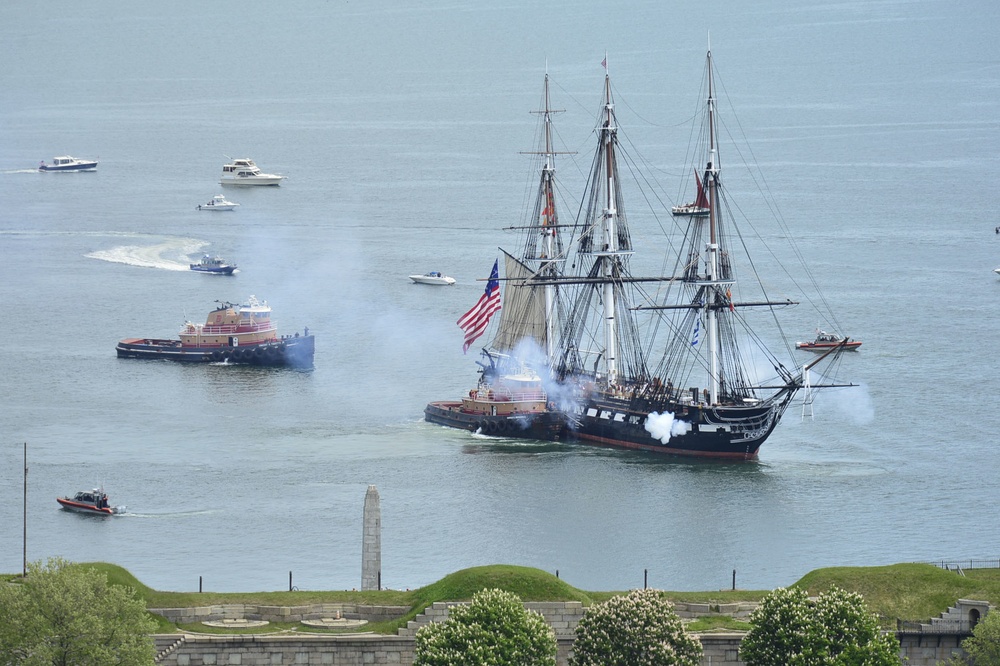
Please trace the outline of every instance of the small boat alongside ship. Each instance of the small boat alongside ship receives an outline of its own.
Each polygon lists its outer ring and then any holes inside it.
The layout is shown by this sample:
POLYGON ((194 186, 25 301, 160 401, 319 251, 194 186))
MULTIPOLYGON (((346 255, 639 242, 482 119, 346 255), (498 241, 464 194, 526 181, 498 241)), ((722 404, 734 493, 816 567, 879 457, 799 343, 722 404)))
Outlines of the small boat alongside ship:
POLYGON ((196 263, 189 264, 190 270, 210 274, 232 275, 238 267, 234 264, 229 264, 220 256, 213 256, 206 254, 196 263))
POLYGON ((276 327, 271 318, 271 307, 251 295, 247 303, 239 304, 217 301, 219 305, 207 315, 206 324, 185 323, 179 334, 179 339, 125 338, 116 345, 118 358, 167 360, 194 363, 222 363, 306 369, 313 367, 314 351, 314 338, 305 327, 303 334, 278 336, 276 327))
POLYGON ((201 204, 197 206, 197 210, 214 211, 233 211, 239 204, 227 200, 224 195, 220 194, 214 196, 212 200, 209 201, 205 204, 201 204))
POLYGON ((862 345, 861 341, 853 340, 837 334, 828 332, 821 330, 817 330, 817 334, 815 339, 811 341, 802 341, 796 342, 796 348, 800 350, 824 352, 832 349, 841 348, 846 351, 851 351, 856 350, 862 345))
POLYGON ((410 275, 409 278, 415 283, 429 285, 444 286, 453 285, 457 282, 454 278, 444 275, 438 271, 432 271, 422 275, 410 275))
POLYGON ((43 161, 39 164, 38 171, 43 172, 79 172, 96 171, 99 162, 95 160, 88 160, 75 158, 71 156, 58 156, 53 158, 52 164, 47 164, 43 161))
POLYGON ((56 500, 61 507, 69 511, 105 515, 112 515, 125 513, 127 509, 123 506, 114 507, 110 505, 107 495, 102 488, 78 492, 72 497, 57 497, 56 500))
POLYGON ((247 158, 231 159, 230 163, 224 165, 220 185, 247 186, 275 186, 279 185, 284 176, 275 174, 262 173, 252 159, 247 158))

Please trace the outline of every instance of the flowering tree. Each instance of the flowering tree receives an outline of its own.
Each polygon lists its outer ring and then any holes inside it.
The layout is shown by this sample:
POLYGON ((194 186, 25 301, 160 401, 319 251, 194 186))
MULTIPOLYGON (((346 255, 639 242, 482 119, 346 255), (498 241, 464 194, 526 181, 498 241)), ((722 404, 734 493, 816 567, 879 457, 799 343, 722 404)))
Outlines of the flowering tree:
POLYGON ((703 648, 699 641, 684 630, 681 621, 663 592, 650 589, 632 590, 626 595, 619 595, 588 609, 578 625, 570 665, 575 666, 699 666, 703 648))
POLYGON ((27 578, 20 585, 0 584, 0 665, 47 666, 69 664, 80 666, 152 665, 155 653, 152 637, 155 625, 146 612, 145 603, 136 598, 132 589, 108 584, 107 575, 96 570, 73 566, 64 560, 54 558, 45 565, 38 563, 29 564, 27 578))
POLYGON ((547 625, 541 615, 525 608, 518 596, 498 589, 480 591, 474 595, 470 604, 450 607, 448 621, 425 625, 417 631, 413 666, 555 666, 557 647, 552 629, 547 625))
POLYGON ((900 664, 899 643, 895 635, 881 632, 876 617, 868 611, 861 595, 834 587, 820 595, 814 603, 810 601, 805 590, 798 588, 778 588, 765 597, 750 618, 752 627, 740 644, 740 657, 747 666, 834 666, 857 664, 868 666, 887 666, 900 664))

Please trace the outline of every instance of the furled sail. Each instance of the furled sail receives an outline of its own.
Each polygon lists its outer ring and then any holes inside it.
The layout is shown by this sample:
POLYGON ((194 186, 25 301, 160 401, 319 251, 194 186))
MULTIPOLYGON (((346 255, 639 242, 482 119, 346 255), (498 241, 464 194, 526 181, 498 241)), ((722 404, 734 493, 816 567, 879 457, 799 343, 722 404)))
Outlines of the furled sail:
POLYGON ((503 292, 503 308, 500 312, 500 319, 496 335, 490 345, 494 350, 504 353, 513 352, 521 341, 527 338, 533 340, 541 350, 545 350, 547 341, 546 304, 543 285, 534 280, 535 272, 527 265, 505 251, 505 278, 503 292))

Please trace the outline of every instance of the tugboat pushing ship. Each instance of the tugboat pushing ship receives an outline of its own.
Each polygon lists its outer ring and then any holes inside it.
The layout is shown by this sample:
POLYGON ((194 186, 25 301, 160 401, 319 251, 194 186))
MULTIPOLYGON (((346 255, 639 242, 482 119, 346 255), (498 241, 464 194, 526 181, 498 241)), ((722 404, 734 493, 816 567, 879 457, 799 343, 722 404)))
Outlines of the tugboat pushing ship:
POLYGON ((314 338, 306 328, 302 334, 278 336, 276 327, 271 318, 271 309, 266 302, 251 296, 246 304, 239 304, 217 301, 220 305, 208 314, 205 324, 185 323, 179 334, 179 339, 129 338, 121 340, 116 347, 118 358, 157 359, 194 363, 222 362, 255 366, 288 367, 306 369, 313 367, 314 351, 314 338))

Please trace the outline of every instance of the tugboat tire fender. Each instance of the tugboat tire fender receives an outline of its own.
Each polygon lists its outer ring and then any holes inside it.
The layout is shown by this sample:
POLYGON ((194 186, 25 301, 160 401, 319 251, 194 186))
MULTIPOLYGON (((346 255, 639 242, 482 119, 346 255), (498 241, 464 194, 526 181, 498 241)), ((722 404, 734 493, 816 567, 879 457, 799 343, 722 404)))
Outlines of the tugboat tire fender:
POLYGON ((217 350, 213 352, 212 351, 211 358, 213 361, 220 361, 222 358, 222 352, 217 350))
POLYGON ((480 432, 484 434, 488 432, 489 424, 488 420, 483 419, 478 422, 480 432))
POLYGON ((490 433, 496 433, 498 430, 498 426, 497 422, 493 421, 488 421, 487 424, 487 428, 490 433))

